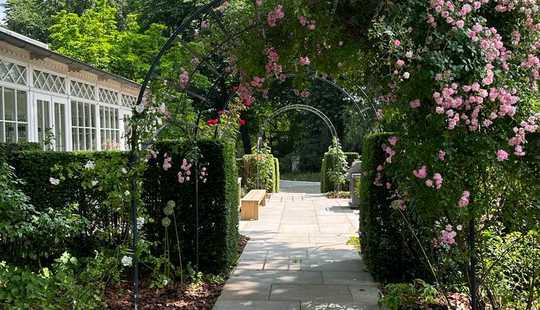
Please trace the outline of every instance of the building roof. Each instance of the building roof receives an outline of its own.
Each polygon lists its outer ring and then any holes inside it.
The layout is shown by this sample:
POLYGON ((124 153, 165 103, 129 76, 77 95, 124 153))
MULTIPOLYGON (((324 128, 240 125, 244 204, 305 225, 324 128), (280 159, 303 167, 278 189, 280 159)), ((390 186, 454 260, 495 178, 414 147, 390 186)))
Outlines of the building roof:
POLYGON ((122 83, 126 83, 133 87, 140 88, 140 84, 136 82, 119 75, 108 72, 97 68, 91 65, 53 51, 49 49, 48 45, 42 42, 30 38, 0 26, 0 41, 4 41, 17 47, 28 51, 36 57, 49 58, 68 65, 72 71, 84 70, 92 73, 104 79, 112 79, 122 83))

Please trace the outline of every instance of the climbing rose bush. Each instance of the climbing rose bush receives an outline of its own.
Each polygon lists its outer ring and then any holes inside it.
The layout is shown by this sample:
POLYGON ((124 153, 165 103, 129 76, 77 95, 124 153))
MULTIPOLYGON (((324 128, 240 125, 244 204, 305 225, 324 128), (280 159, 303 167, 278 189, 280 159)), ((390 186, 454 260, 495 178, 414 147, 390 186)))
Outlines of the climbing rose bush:
POLYGON ((483 267, 477 263, 485 243, 478 234, 492 229, 493 225, 503 223, 506 231, 525 231, 538 226, 540 215, 538 209, 538 185, 528 177, 531 173, 528 143, 531 136, 538 131, 540 112, 534 105, 539 100, 540 62, 540 2, 536 0, 442 0, 420 1, 409 0, 386 6, 385 13, 378 16, 370 30, 370 38, 375 49, 371 63, 373 73, 371 82, 379 87, 379 98, 384 104, 381 127, 399 133, 399 141, 392 145, 381 145, 388 158, 377 168, 379 181, 384 173, 393 181, 383 184, 375 179, 375 186, 384 186, 394 193, 395 205, 404 211, 404 215, 413 219, 415 233, 433 260, 445 256, 446 263, 436 266, 436 272, 445 272, 449 282, 468 283, 472 298, 483 294, 485 287, 477 289, 472 276, 482 274, 483 267))

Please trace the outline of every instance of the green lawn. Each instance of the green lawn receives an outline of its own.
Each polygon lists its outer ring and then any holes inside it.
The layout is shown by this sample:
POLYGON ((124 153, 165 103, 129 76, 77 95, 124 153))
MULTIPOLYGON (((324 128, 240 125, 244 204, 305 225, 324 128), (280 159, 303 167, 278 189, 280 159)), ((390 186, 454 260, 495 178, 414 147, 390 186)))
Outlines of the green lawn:
POLYGON ((318 172, 297 172, 295 173, 284 173, 280 176, 282 180, 297 181, 306 181, 319 182, 320 180, 320 173, 318 172))

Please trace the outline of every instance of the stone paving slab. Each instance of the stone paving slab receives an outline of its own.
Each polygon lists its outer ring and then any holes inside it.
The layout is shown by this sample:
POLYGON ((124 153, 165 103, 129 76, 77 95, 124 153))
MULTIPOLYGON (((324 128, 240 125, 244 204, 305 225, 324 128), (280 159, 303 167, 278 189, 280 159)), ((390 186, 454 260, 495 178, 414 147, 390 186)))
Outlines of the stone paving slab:
POLYGON ((237 266, 226 285, 214 308, 218 310, 253 310, 257 309, 266 310, 280 309, 289 310, 366 310, 377 309, 378 289, 370 274, 366 272, 364 263, 354 247, 346 244, 350 238, 357 235, 358 223, 358 212, 347 208, 348 200, 330 200, 319 194, 280 193, 271 195, 266 207, 260 209, 258 221, 241 221, 240 226, 241 233, 249 236, 250 240, 244 250, 237 266))

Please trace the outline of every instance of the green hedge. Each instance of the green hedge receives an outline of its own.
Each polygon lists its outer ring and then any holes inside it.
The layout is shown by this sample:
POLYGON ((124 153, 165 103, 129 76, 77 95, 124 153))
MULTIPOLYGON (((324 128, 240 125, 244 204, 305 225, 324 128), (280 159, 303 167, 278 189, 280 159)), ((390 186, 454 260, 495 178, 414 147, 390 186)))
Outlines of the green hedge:
MULTIPOLYGON (((9 161, 15 168, 17 176, 25 181, 22 188, 38 211, 41 210, 66 208, 68 204, 77 202, 76 213, 88 221, 87 227, 79 234, 67 237, 67 242, 55 244, 54 236, 50 236, 51 242, 36 244, 42 251, 46 257, 55 258, 67 250, 76 257, 94 256, 94 250, 104 248, 113 248, 124 241, 126 237, 128 223, 119 222, 118 212, 129 212, 129 204, 125 203, 125 209, 115 211, 102 204, 105 197, 75 181, 62 181, 57 185, 50 184, 51 168, 56 165, 67 166, 74 163, 83 165, 90 160, 104 159, 118 166, 117 172, 127 165, 127 153, 116 152, 11 152, 9 161), (104 232, 114 231, 109 238, 103 238, 104 232)), ((219 273, 225 270, 233 263, 237 256, 238 228, 238 202, 237 171, 234 147, 215 141, 202 141, 198 146, 209 175, 206 183, 200 183, 199 200, 199 270, 211 273, 219 273)), ((143 231, 149 240, 155 244, 155 252, 160 255, 163 229, 160 225, 165 205, 170 199, 177 203, 176 211, 183 252, 183 262, 195 264, 195 213, 194 202, 195 192, 193 183, 180 184, 177 180, 177 175, 181 161, 191 148, 174 142, 157 144, 159 155, 156 161, 150 160, 147 168, 144 173, 142 197, 145 203, 146 213, 150 215, 153 223, 147 223, 143 231), (162 170, 163 155, 166 151, 173 156, 173 167, 168 171, 162 170)), ((177 257, 172 249, 171 258, 177 257)), ((7 251, 0 251, 8 256, 7 251)))
MULTIPOLYGON (((30 202, 38 212, 49 213, 51 209, 59 212, 68 208, 72 204, 76 203, 72 210, 72 214, 89 222, 86 226, 80 229, 78 234, 64 236, 65 231, 58 231, 59 236, 35 236, 43 242, 25 241, 33 243, 34 252, 40 253, 39 257, 28 259, 28 257, 19 258, 12 254, 20 252, 13 244, 5 245, 5 249, 9 249, 2 258, 13 263, 33 264, 37 260, 46 264, 58 257, 67 249, 75 256, 82 257, 94 255, 94 250, 101 248, 114 248, 124 238, 121 232, 111 233, 109 237, 103 239, 103 232, 107 231, 117 224, 113 219, 117 213, 111 210, 101 203, 105 200, 104 194, 95 189, 85 188, 80 182, 73 180, 61 182, 57 185, 52 185, 48 179, 53 176, 57 177, 51 170, 56 165, 66 167, 77 162, 81 167, 90 160, 104 159, 108 161, 117 163, 119 167, 125 166, 126 156, 119 152, 101 152, 97 153, 85 152, 31 152, 25 151, 23 152, 12 152, 7 160, 15 169, 16 176, 25 182, 19 185, 23 192, 30 197, 30 202), (43 238, 51 240, 50 243, 44 242, 43 238)), ((75 224, 75 217, 64 224, 66 230, 70 230, 75 224)), ((42 220, 50 223, 56 219, 43 219, 42 220)), ((78 178, 75 174, 72 178, 78 178)))
MULTIPOLYGON (((237 257, 237 246, 239 238, 238 227, 238 203, 237 170, 235 156, 235 150, 233 146, 215 141, 201 141, 198 146, 202 155, 201 164, 208 169, 207 183, 199 182, 199 269, 204 272, 221 273, 234 263, 237 257)), ((156 145, 156 150, 160 152, 156 162, 150 162, 150 167, 145 171, 143 199, 152 218, 159 219, 152 225, 144 225, 151 240, 163 240, 164 229, 161 225, 161 220, 164 216, 163 209, 168 201, 173 200, 176 204, 175 213, 176 219, 182 221, 178 226, 181 239, 183 260, 195 264, 195 222, 196 218, 195 201, 195 188, 192 183, 179 184, 177 176, 182 159, 186 157, 190 149, 187 145, 179 145, 174 142, 164 142, 156 145), (162 170, 163 156, 166 152, 173 158, 173 167, 167 171, 162 170)), ((171 259, 177 258, 176 249, 171 247, 171 259)))
MULTIPOLYGON (((321 179, 320 183, 321 193, 331 192, 335 190, 335 185, 331 182, 329 178, 328 173, 331 168, 334 159, 332 155, 328 153, 325 153, 321 164, 321 179)), ((344 152, 347 158, 347 162, 350 167, 354 161, 359 159, 360 155, 355 152, 344 152)), ((348 179, 342 188, 347 189, 349 188, 349 184, 348 179)))
POLYGON ((0 143, 0 159, 7 159, 12 156, 12 154, 19 152, 26 151, 42 151, 41 147, 38 143, 26 142, 23 142, 19 143, 0 143))
MULTIPOLYGON (((359 201, 360 213, 360 236, 363 256, 368 268, 377 280, 395 282, 407 281, 418 277, 425 279, 430 278, 423 261, 418 259, 421 255, 417 244, 413 239, 398 211, 391 208, 392 197, 393 193, 389 192, 384 186, 378 186, 374 184, 377 174, 377 166, 385 161, 384 152, 380 146, 393 134, 389 133, 378 133, 369 135, 364 138, 362 160, 362 176, 360 184, 360 197, 359 201)), ((381 181, 383 185, 386 181, 383 173, 381 181)))
POLYGON ((279 166, 278 159, 269 154, 250 154, 243 156, 242 183, 244 188, 248 191, 254 189, 259 189, 256 187, 261 187, 261 189, 266 189, 268 193, 279 192, 279 166), (261 186, 257 186, 259 180, 261 186))

